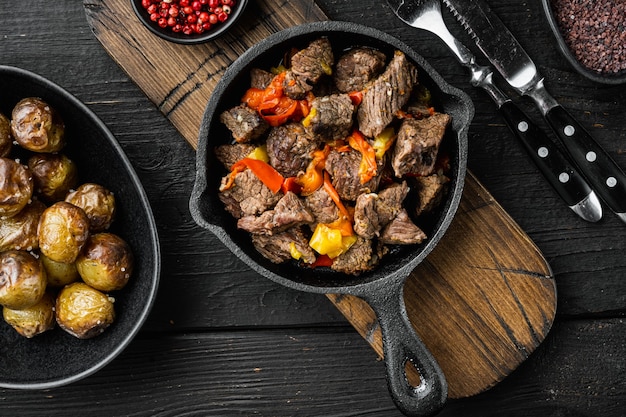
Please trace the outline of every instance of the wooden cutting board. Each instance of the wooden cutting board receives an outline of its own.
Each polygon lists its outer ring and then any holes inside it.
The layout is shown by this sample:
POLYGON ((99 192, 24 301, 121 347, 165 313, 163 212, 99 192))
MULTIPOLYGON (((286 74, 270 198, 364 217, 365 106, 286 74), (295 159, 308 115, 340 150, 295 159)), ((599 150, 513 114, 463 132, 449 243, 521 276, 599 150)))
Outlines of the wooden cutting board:
MULTIPOLYGON (((470 172, 458 213, 447 233, 427 259, 408 278, 405 289, 407 311, 416 330, 438 361, 448 380, 450 398, 459 398, 473 395, 490 388, 509 374, 530 355, 545 338, 553 322, 556 310, 556 285, 550 267, 534 244, 470 172)), ((250 46, 279 30, 296 24, 328 19, 312 0, 294 0, 288 1, 252 0, 236 30, 212 43, 188 46, 169 43, 151 34, 137 19, 128 0, 84 0, 87 18, 96 37, 112 57, 156 105, 193 147, 197 147, 198 133, 204 109, 213 89, 226 67, 250 46)), ((382 355, 381 334, 374 314, 368 305, 357 297, 328 295, 328 297, 378 353, 382 355)))

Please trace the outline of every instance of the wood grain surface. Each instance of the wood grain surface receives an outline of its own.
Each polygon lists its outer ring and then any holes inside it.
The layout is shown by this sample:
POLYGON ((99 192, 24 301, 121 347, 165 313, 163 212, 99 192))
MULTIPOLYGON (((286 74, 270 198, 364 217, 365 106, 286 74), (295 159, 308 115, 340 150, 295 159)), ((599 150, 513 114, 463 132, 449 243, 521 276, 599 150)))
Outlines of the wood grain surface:
MULTIPOLYGON (((418 333, 440 364, 448 381, 450 398, 459 398, 477 394, 495 385, 524 361, 544 339, 550 329, 556 310, 556 287, 547 263, 534 244, 470 173, 459 212, 447 235, 425 262, 412 273, 405 287, 405 299, 408 314, 418 333)), ((198 131, 204 108, 221 73, 248 47, 279 29, 310 21, 325 19, 325 15, 310 1, 275 2, 262 0, 252 2, 236 32, 209 44, 189 46, 173 44, 154 36, 134 18, 128 1, 120 0, 85 1, 88 21, 98 39, 110 54, 174 125, 191 145, 196 147, 198 131)), ((375 317, 366 303, 355 297, 329 295, 330 299, 381 356, 382 344, 375 317)))
MULTIPOLYGON (((19 391, 0 388, 0 416, 31 417, 65 417, 69 415, 155 417, 210 416, 309 417, 402 417, 388 395, 381 358, 325 296, 295 291, 260 277, 228 251, 213 235, 195 224, 187 207, 195 176, 194 150, 160 110, 105 51, 86 20, 83 3, 75 0, 53 1, 25 0, 18 2, 0 1, 0 63, 33 71, 61 85, 95 112, 115 135, 141 179, 154 212, 162 247, 162 273, 156 304, 141 331, 120 356, 96 374, 68 386, 46 390, 19 391)), ((470 130, 469 165, 473 174, 539 248, 549 263, 558 289, 558 306, 554 324, 543 343, 515 370, 489 390, 474 396, 450 400, 438 417, 623 417, 626 401, 626 227, 608 212, 600 223, 584 223, 563 205, 516 142, 486 94, 470 86, 467 73, 436 38, 398 22, 385 3, 375 0, 315 0, 329 18, 363 23, 394 35, 416 49, 452 84, 469 94, 477 109, 470 130)), ((488 0, 491 6, 515 34, 546 77, 546 86, 583 124, 622 167, 626 167, 626 87, 594 84, 576 73, 560 55, 538 1, 488 0)), ((542 118, 532 104, 516 96, 514 100, 538 122, 542 118)), ((460 26, 446 13, 451 31, 472 46, 460 26)))

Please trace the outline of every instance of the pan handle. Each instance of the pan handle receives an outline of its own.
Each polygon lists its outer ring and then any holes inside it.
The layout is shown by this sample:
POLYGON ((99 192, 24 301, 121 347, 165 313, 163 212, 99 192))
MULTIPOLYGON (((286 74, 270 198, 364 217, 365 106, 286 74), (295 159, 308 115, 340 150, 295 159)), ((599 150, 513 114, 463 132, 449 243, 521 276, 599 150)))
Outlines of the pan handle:
POLYGON ((412 417, 422 417, 431 416, 440 411, 447 399, 447 383, 444 375, 436 360, 416 333, 407 315, 403 295, 403 285, 391 293, 387 287, 385 292, 380 292, 366 300, 376 313, 382 334, 384 359, 389 390, 393 400, 398 408, 406 415, 412 417), (406 364, 414 366, 420 375, 420 382, 418 386, 414 386, 409 383, 406 373, 406 364), (386 292, 384 297, 379 296, 386 292))

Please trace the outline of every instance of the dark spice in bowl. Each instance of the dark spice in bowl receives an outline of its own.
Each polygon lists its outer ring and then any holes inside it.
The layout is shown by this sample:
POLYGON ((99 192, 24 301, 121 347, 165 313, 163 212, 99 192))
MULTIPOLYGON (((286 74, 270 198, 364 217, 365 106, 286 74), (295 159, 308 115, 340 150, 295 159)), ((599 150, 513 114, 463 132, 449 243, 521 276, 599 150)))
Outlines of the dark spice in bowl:
POLYGON ((550 0, 553 16, 567 46, 578 61, 586 68, 599 74, 608 75, 616 75, 626 69, 626 3, 622 0, 596 0, 592 1, 574 0, 550 0))

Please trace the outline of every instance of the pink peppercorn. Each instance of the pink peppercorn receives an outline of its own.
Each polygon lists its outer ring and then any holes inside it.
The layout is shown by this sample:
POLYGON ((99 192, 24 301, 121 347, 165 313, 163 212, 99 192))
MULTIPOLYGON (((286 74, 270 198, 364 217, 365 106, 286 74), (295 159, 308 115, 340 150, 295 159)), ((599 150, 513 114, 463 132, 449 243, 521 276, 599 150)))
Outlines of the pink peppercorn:
POLYGON ((236 2, 235 0, 141 0, 141 5, 147 12, 151 20, 157 23, 159 27, 170 30, 174 33, 182 33, 186 35, 194 35, 203 33, 210 30, 218 25, 227 21, 232 9, 236 2))

